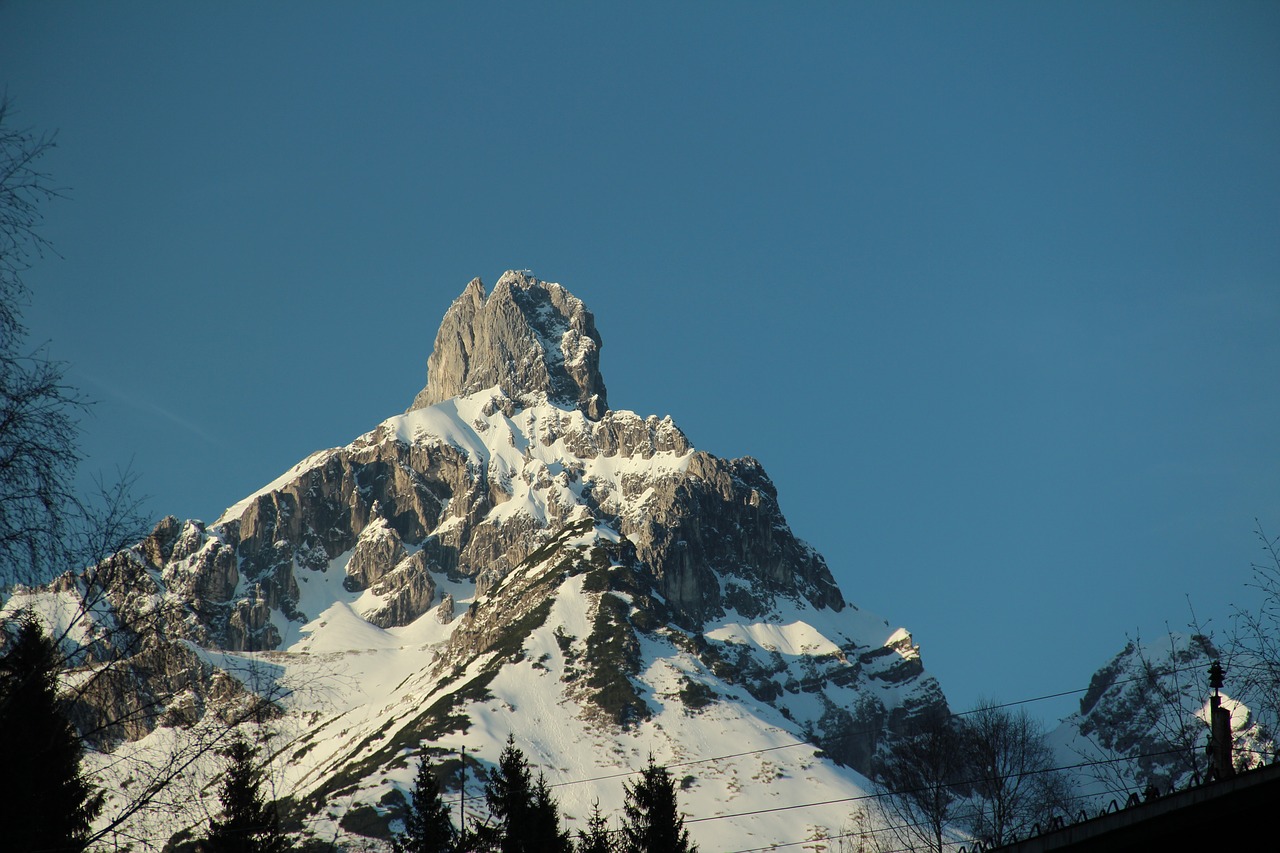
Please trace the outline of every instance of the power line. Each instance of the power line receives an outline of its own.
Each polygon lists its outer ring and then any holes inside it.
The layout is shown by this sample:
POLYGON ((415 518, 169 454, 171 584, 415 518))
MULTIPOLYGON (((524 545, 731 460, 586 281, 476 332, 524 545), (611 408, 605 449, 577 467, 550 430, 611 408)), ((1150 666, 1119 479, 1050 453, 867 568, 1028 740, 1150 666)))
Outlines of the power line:
MULTIPOLYGON (((813 807, 917 793, 939 788, 954 788, 972 786, 983 779, 967 779, 957 781, 906 789, 878 792, 828 800, 751 810, 742 812, 688 819, 685 823, 696 823, 813 807)), ((1180 748, 1140 754, 1136 756, 1125 756, 1081 762, 1073 764, 1007 774, 1001 778, 1009 779, 1077 769, 1191 751, 1185 748, 1180 748)))
MULTIPOLYGON (((744 817, 773 812, 829 805, 860 800, 872 800, 890 796, 896 796, 929 790, 934 786, 927 786, 922 788, 887 791, 853 797, 742 812, 738 813, 686 819, 687 824, 723 819, 744 817)), ((864 837, 881 832, 896 832, 927 824, 923 822, 910 823, 885 824, 873 829, 772 844, 768 846, 736 851, 732 853, 758 853, 762 851, 851 837, 864 837)), ((1186 750, 1178 749, 1147 753, 1136 756, 1084 762, 1057 767, 1011 774, 1003 778, 1014 778, 1080 768, 1102 764, 1177 753, 1186 750)), ((1128 792, 1111 788, 1106 788, 1097 794, 1078 794, 1068 799, 1075 800, 1086 800, 1110 793, 1122 794, 1128 792)), ((964 780, 935 786, 948 788, 969 786, 979 780, 964 780)), ((954 819, 947 823, 955 824, 954 819)))
MULTIPOLYGON (((935 787, 956 788, 970 786, 981 780, 968 779, 919 788, 877 792, 849 797, 749 810, 728 814, 686 818, 685 823, 690 824, 801 809, 806 809, 865 800, 872 800, 930 790, 935 787)), ((1192 751, 1192 749, 1182 748, 1144 753, 1138 755, 1089 760, 1066 765, 1007 774, 1004 778, 1009 779, 1135 760, 1192 751)), ((897 831, 923 825, 920 823, 902 823, 898 824, 885 824, 873 829, 772 844, 766 847, 752 848, 733 853, 748 853, 857 836, 863 837, 881 832, 897 831)), ((1094 800, 1107 794, 1125 794, 1125 790, 1105 787, 1100 792, 1072 796, 1070 800, 1094 800)), ((303 819, 304 823, 318 822, 325 819, 318 815, 303 819)), ((468 817, 476 821, 480 815, 468 809, 468 817)), ((609 833, 618 833, 620 829, 610 829, 609 833)))
MULTIPOLYGON (((697 823, 807 808, 812 808, 911 793, 910 789, 902 791, 888 791, 829 800, 752 810, 729 814, 689 818, 686 823, 697 823)), ((761 748, 667 763, 663 766, 667 769, 690 766, 805 746, 816 749, 822 748, 809 741, 800 740, 761 748)), ((982 710, 1013 707, 1086 692, 1092 687, 1087 687, 1036 696, 949 714, 946 720, 958 719, 982 710)), ((1082 768, 1181 752, 1185 750, 1168 750, 1161 752, 1088 761, 1032 772, 1039 773, 1082 768)), ((644 771, 640 770, 628 770, 556 783, 547 786, 553 788, 632 776, 644 771)), ((807 686, 820 684, 847 673, 849 669, 841 669, 810 677, 799 682, 801 691, 807 686)), ((840 733, 834 740, 840 740, 879 733, 882 727, 840 733)), ((1120 685, 1149 679, 1150 675, 1144 674, 1114 681, 1107 685, 1107 689, 1120 685)), ((1203 666, 1185 666, 1159 671, 1160 676, 1200 670, 1203 666)), ((334 819, 327 816, 315 815, 301 818, 301 823, 308 824, 334 819)), ((946 787, 973 784, 974 780, 950 784, 946 787)), ((791 846, 818 839, 809 839, 777 846, 791 846)), ((478 816, 468 808, 468 816, 474 820, 478 816)), ((1026 774, 1010 774, 1009 778, 1019 777, 1026 774)))
MULTIPOLYGON (((903 830, 928 825, 926 821, 918 821, 911 823, 884 823, 872 829, 850 831, 833 835, 829 834, 819 837, 786 842, 775 842, 767 846, 734 851, 729 853, 755 853, 806 844, 812 844, 852 837, 863 838, 880 833, 891 832, 897 833, 903 830)), ((1098 797, 1110 794, 1123 795, 1133 793, 1125 789, 1105 787, 1101 790, 1093 793, 1076 794, 1066 798, 1069 801, 1081 801, 1088 800, 1095 801, 1098 797)), ((903 853, 903 851, 879 851, 879 853, 903 853)), ((1083 809, 1079 814, 1089 818, 1083 809)), ((953 845, 961 842, 948 842, 953 845)), ((957 823, 958 818, 950 824, 957 823)))
MULTIPOLYGON (((804 746, 821 751, 822 747, 809 741, 802 740, 788 743, 733 753, 667 763, 662 766, 668 769, 718 761, 804 746)), ((948 714, 947 719, 957 719, 981 711, 1012 707, 1087 692, 1091 687, 1085 687, 996 704, 948 714)), ((622 770, 616 772, 554 783, 547 786, 555 788, 638 775, 642 770, 622 770)), ((842 740, 881 733, 883 727, 875 727, 841 733, 836 738, 842 740)), ((1135 676, 1110 682, 1108 688, 1133 682, 1147 680, 1147 676, 1135 676)), ((1202 666, 1174 667, 1160 674, 1169 674, 1201 670, 1202 666)), ((823 680, 831 679, 833 673, 819 677, 823 680)))
MULTIPOLYGON (((804 746, 815 746, 807 741, 794 742, 735 753, 677 762, 671 762, 660 766, 667 768, 682 767, 739 757, 804 746)), ((643 770, 626 770, 604 775, 556 783, 546 786, 552 788, 623 777, 639 774, 643 770)))
MULTIPOLYGON (((833 835, 825 834, 820 837, 787 842, 776 842, 771 845, 730 852, 733 853, 757 853, 805 844, 814 844, 846 838, 863 838, 880 833, 891 832, 897 833, 902 830, 926 825, 924 821, 904 824, 883 824, 873 829, 849 831, 833 835)), ((909 847, 897 850, 879 851, 877 853, 910 853, 909 847)))

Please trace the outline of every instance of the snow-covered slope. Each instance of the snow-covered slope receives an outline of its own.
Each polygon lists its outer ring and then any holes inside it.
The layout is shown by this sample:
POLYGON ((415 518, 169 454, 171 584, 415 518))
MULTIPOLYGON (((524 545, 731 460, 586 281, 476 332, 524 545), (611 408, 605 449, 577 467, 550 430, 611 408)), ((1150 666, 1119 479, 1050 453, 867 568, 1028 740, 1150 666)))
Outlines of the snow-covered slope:
POLYGON ((278 659, 305 678, 318 668, 349 684, 330 711, 316 718, 312 699, 300 701, 288 719, 305 718, 307 724, 280 737, 288 789, 304 800, 312 831, 327 838, 353 809, 364 816, 363 830, 377 834, 401 791, 407 789, 413 768, 407 758, 426 748, 461 794, 461 752, 465 746, 474 808, 481 811, 479 773, 494 765, 509 731, 544 773, 569 817, 581 820, 597 798, 607 812, 620 810, 626 773, 642 766, 650 753, 682 779, 682 807, 698 821, 690 827, 706 849, 737 849, 802 838, 814 820, 838 829, 849 810, 849 803, 798 811, 763 812, 774 807, 860 796, 870 789, 862 774, 819 756, 813 742, 817 735, 874 737, 855 721, 842 732, 823 728, 840 708, 874 707, 876 714, 902 713, 921 698, 922 685, 894 682, 893 670, 915 664, 915 650, 881 623, 859 613, 836 614, 787 600, 755 620, 727 614, 701 636, 663 623, 646 632, 633 629, 643 614, 661 613, 663 603, 618 560, 610 532, 588 525, 571 528, 546 556, 515 569, 483 600, 456 599, 469 613, 445 627, 429 613, 407 627, 371 631, 343 604, 334 605, 304 630, 305 638, 278 659), (766 701, 755 697, 766 683, 780 695, 766 701), (761 813, 729 820, 714 817, 745 812, 761 813), (734 673, 720 663, 732 653, 734 673), (500 617, 507 623, 501 632, 490 627, 500 617))

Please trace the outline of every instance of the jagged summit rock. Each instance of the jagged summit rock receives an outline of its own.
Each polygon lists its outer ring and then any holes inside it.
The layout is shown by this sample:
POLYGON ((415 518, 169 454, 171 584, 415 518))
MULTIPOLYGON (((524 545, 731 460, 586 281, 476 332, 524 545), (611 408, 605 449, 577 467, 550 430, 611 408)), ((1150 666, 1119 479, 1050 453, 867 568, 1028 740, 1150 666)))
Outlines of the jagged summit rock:
POLYGON ((428 383, 416 396, 409 411, 430 406, 454 397, 496 386, 515 401, 528 402, 531 395, 545 394, 549 400, 580 408, 591 420, 598 420, 608 408, 605 385, 599 370, 600 339, 592 314, 581 301, 558 284, 541 281, 528 271, 508 271, 501 276, 487 298, 481 278, 474 278, 449 308, 441 324, 428 363, 428 383))

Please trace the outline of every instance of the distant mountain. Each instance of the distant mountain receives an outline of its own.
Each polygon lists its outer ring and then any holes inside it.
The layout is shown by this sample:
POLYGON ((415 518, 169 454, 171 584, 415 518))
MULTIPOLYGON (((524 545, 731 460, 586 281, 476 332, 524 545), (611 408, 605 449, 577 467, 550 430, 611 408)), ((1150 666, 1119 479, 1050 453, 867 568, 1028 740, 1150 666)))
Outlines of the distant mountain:
MULTIPOLYGON (((1122 804, 1130 793, 1144 792, 1150 786, 1163 793, 1206 780, 1208 764, 1206 753, 1208 731, 1209 673, 1211 663, 1224 657, 1206 636, 1170 634, 1158 642, 1131 642, 1092 678, 1089 688, 1080 701, 1080 710, 1064 720, 1051 736, 1060 766, 1081 765, 1075 773, 1083 793, 1094 793, 1102 804, 1115 797, 1122 804)), ((1220 691, 1221 705, 1230 710, 1234 765, 1239 771, 1263 765, 1275 752, 1274 735, 1258 723, 1248 707, 1230 696, 1228 686, 1220 691)), ((1229 676, 1234 666, 1245 667, 1250 662, 1240 658, 1226 661, 1229 676)))
MULTIPOLYGON (((408 409, 345 446, 316 452, 208 524, 166 517, 144 541, 109 561, 105 599, 75 631, 88 667, 122 654, 129 664, 118 677, 103 680, 75 709, 83 729, 121 720, 93 735, 103 753, 92 757, 122 803, 146 770, 195 755, 179 776, 187 793, 133 818, 129 830, 154 847, 199 822, 210 807, 217 757, 184 744, 259 695, 273 699, 271 711, 245 726, 269 736, 276 790, 289 798, 295 828, 313 841, 376 844, 396 825, 420 750, 438 761, 450 801, 480 809, 480 773, 493 766, 509 732, 547 779, 574 827, 582 825, 594 799, 616 816, 626 775, 652 756, 676 775, 693 837, 709 852, 805 840, 823 826, 838 832, 854 804, 768 811, 781 806, 858 797, 867 791, 872 755, 923 715, 946 711, 942 690, 926 672, 909 634, 846 602, 821 555, 791 533, 768 475, 754 458, 726 460, 695 449, 672 421, 609 408, 599 362, 602 343, 589 310, 567 290, 523 272, 506 272, 490 292, 473 280, 447 310, 428 362, 427 383, 408 409), (109 628, 146 622, 145 636, 109 628)), ((91 589, 70 574, 41 590, 20 591, 6 607, 33 607, 64 626, 91 589)))

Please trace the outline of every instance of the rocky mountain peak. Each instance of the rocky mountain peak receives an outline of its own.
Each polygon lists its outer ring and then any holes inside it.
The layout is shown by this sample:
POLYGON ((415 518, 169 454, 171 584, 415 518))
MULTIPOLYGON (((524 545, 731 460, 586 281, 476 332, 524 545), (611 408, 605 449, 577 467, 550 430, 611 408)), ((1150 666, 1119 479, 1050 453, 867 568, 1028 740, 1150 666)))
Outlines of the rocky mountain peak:
MULTIPOLYGON (((945 699, 908 634, 845 601, 822 555, 793 535, 763 466, 752 458, 724 459, 694 448, 671 419, 608 408, 598 366, 600 342, 590 311, 563 287, 508 271, 489 292, 476 278, 447 309, 428 364, 428 383, 409 411, 388 418, 347 445, 317 451, 234 505, 212 524, 166 517, 149 537, 81 575, 69 573, 45 589, 23 589, 0 610, 30 610, 62 632, 77 598, 87 620, 85 660, 112 662, 111 677, 76 711, 85 731, 95 732, 96 761, 110 797, 127 797, 132 755, 156 767, 179 729, 203 744, 254 695, 271 703, 271 729, 284 735, 282 786, 308 849, 384 849, 403 810, 413 752, 432 756, 453 797, 469 774, 496 766, 506 733, 558 731, 530 756, 566 782, 616 775, 651 754, 684 759, 694 749, 719 759, 681 779, 692 813, 758 808, 760 780, 803 779, 848 801, 862 796, 878 750, 922 721, 947 712, 945 699), (465 742, 468 765, 452 755, 465 742), (130 628, 145 624, 145 644, 130 628)), ((197 796, 171 813, 140 816, 129 837, 156 839, 155 850, 202 820, 212 803, 197 796)), ((797 813, 778 820, 700 841, 722 849, 810 831, 797 813)), ((215 794, 222 762, 212 753, 191 770, 191 789, 215 794)), ((566 787, 565 814, 585 815, 596 788, 566 787)), ((607 810, 622 808, 621 784, 605 792, 607 810)))
POLYGON ((486 297, 483 281, 474 278, 446 311, 429 358, 427 384, 416 396, 409 411, 430 406, 454 397, 497 386, 510 398, 524 403, 542 394, 552 401, 579 408, 592 420, 598 420, 608 409, 605 385, 599 370, 599 352, 602 344, 592 315, 583 302, 558 284, 540 281, 528 271, 506 271, 486 297))

